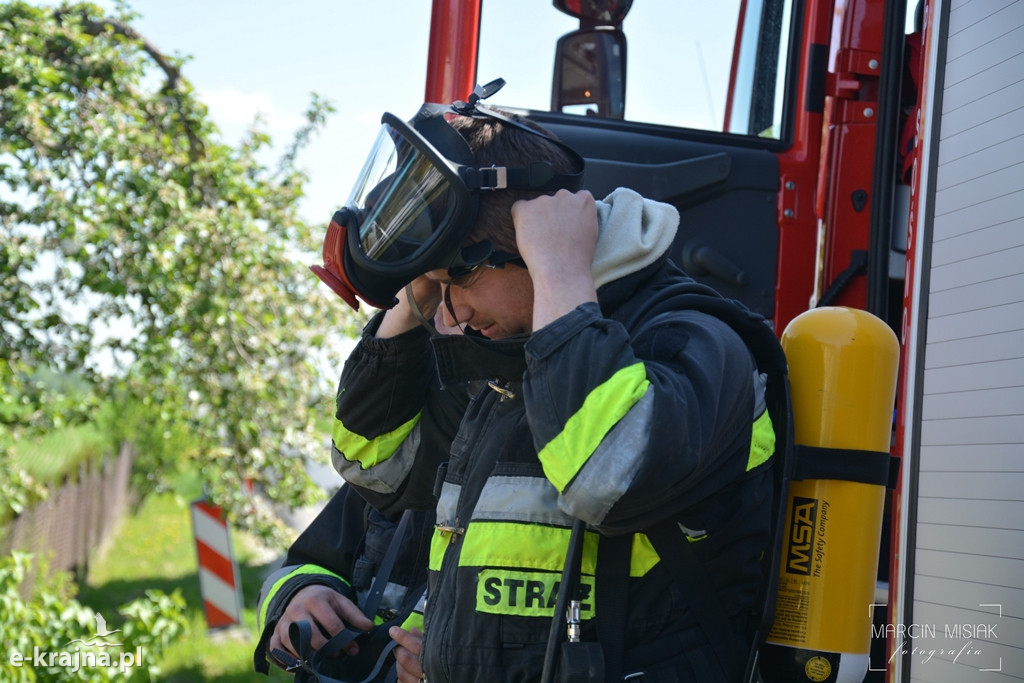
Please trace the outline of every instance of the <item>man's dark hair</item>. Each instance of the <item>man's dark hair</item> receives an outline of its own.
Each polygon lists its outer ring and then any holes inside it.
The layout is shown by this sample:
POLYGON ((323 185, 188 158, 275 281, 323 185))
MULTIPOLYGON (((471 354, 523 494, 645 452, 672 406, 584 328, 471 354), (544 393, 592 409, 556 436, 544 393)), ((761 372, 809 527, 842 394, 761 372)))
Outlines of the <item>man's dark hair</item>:
MULTIPOLYGON (((543 137, 524 131, 493 118, 458 116, 450 123, 467 141, 479 166, 492 166, 522 167, 536 161, 547 161, 553 165, 555 172, 568 174, 577 171, 566 153, 556 145, 543 137)), ((519 200, 527 200, 548 193, 534 190, 508 190, 488 191, 481 191, 478 217, 467 239, 470 244, 490 239, 498 250, 518 254, 511 212, 512 205, 519 200)), ((497 111, 553 139, 553 134, 535 122, 506 111, 497 111)))

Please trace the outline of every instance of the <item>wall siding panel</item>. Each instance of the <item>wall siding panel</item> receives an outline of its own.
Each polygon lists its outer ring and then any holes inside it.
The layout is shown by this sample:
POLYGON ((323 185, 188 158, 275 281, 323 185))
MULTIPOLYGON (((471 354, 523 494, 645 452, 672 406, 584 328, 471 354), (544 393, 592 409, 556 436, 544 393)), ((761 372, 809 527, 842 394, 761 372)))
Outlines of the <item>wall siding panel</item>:
POLYGON ((967 0, 951 4, 939 134, 931 149, 937 154, 932 241, 920 406, 921 416, 918 459, 916 537, 911 614, 915 623, 937 627, 937 638, 919 637, 908 645, 920 650, 904 657, 910 680, 931 683, 1024 680, 1024 0, 967 0), (966 625, 983 625, 982 634, 955 630, 966 625), (957 647, 969 648, 958 657, 957 647))

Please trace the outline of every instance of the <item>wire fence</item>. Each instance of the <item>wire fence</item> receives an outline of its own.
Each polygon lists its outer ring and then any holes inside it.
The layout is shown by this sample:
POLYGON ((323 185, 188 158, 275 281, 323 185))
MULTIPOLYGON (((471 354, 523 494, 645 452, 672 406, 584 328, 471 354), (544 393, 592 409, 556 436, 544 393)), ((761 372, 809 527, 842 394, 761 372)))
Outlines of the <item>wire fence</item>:
POLYGON ((129 444, 123 444, 118 453, 85 463, 80 466, 77 478, 69 478, 62 486, 50 488, 48 497, 9 522, 8 531, 0 542, 0 555, 16 551, 31 553, 43 562, 48 571, 73 571, 84 574, 93 550, 110 541, 129 504, 129 482, 134 451, 129 444))

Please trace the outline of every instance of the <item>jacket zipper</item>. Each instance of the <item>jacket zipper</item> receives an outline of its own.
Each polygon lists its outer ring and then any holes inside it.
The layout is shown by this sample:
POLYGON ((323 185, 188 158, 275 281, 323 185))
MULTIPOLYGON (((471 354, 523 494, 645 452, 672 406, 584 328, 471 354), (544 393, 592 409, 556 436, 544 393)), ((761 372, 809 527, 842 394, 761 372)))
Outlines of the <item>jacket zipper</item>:
MULTIPOLYGON (((498 404, 493 404, 486 410, 484 422, 476 432, 472 442, 466 446, 466 452, 472 454, 460 476, 464 482, 470 479, 468 475, 473 466, 477 464, 477 448, 496 417, 497 405, 516 395, 506 387, 501 387, 504 391, 498 390, 498 381, 488 381, 488 386, 499 394, 498 404)), ((459 566, 457 556, 461 556, 461 548, 455 553, 450 547, 445 553, 439 573, 438 582, 439 587, 445 584, 445 577, 451 576, 448 587, 450 608, 453 618, 456 606, 455 597, 458 593, 459 566)), ((454 619, 449 617, 444 627, 438 652, 440 667, 446 680, 452 680, 451 651, 451 625, 454 619)), ((464 536, 468 521, 460 525, 460 520, 471 518, 463 508, 463 488, 455 507, 456 518, 451 527, 459 532, 452 534, 449 541, 450 545, 458 544, 460 538, 464 536)))

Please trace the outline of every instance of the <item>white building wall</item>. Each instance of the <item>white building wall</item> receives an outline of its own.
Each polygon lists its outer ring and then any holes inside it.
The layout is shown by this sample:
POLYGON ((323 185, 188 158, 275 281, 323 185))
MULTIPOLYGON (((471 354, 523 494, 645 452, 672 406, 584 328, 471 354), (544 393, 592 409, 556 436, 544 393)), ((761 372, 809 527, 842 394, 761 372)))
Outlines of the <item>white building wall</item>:
POLYGON ((907 644, 910 680, 926 683, 1024 680, 1024 0, 953 0, 949 6, 949 26, 944 73, 939 79, 942 107, 938 138, 930 140, 931 153, 939 155, 933 176, 934 208, 927 294, 922 296, 923 382, 917 397, 921 418, 915 547, 906 550, 913 557, 912 622, 935 627, 935 637, 921 637, 907 644))

